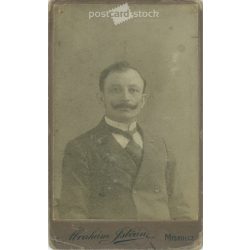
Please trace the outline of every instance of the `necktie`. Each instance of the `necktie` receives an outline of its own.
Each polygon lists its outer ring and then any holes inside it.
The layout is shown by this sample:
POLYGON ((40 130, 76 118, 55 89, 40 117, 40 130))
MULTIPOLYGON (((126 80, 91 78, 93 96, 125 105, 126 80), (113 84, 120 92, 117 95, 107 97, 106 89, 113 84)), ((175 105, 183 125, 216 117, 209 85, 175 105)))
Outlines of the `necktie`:
POLYGON ((140 165, 142 158, 142 148, 135 142, 133 138, 133 134, 130 134, 130 139, 126 147, 125 146, 126 151, 130 154, 131 158, 133 159, 137 166, 141 166, 140 165))
POLYGON ((125 148, 125 149, 128 153, 137 166, 141 166, 140 165, 142 158, 142 148, 134 141, 133 136, 137 131, 136 129, 135 129, 131 131, 125 131, 115 128, 111 126, 108 126, 110 131, 113 133, 116 133, 122 135, 128 139, 130 140, 125 148))

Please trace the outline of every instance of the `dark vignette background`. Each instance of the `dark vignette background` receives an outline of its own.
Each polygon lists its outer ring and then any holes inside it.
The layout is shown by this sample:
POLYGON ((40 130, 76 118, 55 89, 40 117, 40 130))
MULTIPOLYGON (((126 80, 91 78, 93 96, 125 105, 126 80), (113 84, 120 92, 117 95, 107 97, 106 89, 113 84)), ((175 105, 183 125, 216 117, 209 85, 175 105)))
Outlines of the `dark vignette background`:
MULTIPOLYGON (((108 10, 118 5, 102 4, 88 4, 76 5, 67 4, 54 7, 53 48, 53 75, 52 79, 53 97, 53 126, 52 130, 53 138, 52 154, 53 170, 53 196, 55 202, 60 194, 61 169, 63 154, 66 143, 70 140, 92 128, 99 122, 103 115, 104 110, 98 103, 96 97, 98 91, 98 77, 103 68, 116 61, 126 60, 139 69, 142 74, 148 82, 147 92, 149 96, 145 108, 140 116, 139 121, 142 125, 164 137, 167 143, 168 149, 174 154, 177 164, 178 179, 176 184, 182 191, 189 201, 191 206, 194 219, 198 219, 199 169, 199 104, 199 84, 198 25, 198 9, 196 5, 163 5, 143 4, 137 5, 129 4, 131 11, 141 10, 146 11, 156 10, 160 12, 160 18, 143 18, 133 19, 119 25, 115 26, 110 18, 102 18, 88 19, 88 12, 108 10)), ((56 218, 56 209, 54 214, 56 218)))

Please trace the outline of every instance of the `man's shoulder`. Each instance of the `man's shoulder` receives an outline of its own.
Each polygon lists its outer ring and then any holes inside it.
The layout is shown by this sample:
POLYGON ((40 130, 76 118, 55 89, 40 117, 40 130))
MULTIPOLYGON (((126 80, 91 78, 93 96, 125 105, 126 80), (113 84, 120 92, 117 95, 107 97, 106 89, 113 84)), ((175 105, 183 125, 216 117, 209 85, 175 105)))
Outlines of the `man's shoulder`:
POLYGON ((103 132, 99 123, 97 126, 83 133, 69 141, 66 146, 66 149, 72 148, 81 150, 84 149, 91 147, 91 145, 96 143, 101 135, 102 131, 103 132))
POLYGON ((145 126, 141 128, 143 136, 143 137, 151 142, 164 143, 165 145, 165 140, 163 136, 164 135, 162 135, 157 131, 155 131, 145 126))

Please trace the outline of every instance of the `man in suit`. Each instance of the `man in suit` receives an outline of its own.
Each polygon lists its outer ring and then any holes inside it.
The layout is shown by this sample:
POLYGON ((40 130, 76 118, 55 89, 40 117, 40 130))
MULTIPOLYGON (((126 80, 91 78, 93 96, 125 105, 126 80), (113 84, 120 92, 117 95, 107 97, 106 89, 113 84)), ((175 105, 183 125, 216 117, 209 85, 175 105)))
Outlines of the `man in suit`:
POLYGON ((136 121, 139 114, 145 103, 145 93, 146 83, 139 71, 131 66, 126 62, 118 62, 108 67, 101 73, 99 81, 100 93, 100 100, 105 108, 105 115, 99 124, 94 128, 68 143, 65 150, 62 173, 62 187, 59 208, 60 218, 67 219, 134 219, 157 220, 188 219, 188 207, 180 195, 174 193, 174 162, 170 159, 164 141, 144 130, 136 121))

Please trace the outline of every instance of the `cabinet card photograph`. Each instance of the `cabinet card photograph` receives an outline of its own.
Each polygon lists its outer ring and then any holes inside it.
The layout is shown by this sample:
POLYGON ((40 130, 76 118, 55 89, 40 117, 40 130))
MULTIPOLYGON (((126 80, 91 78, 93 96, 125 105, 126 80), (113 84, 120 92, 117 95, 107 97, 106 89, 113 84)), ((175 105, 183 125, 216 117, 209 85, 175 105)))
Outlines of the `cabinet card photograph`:
POLYGON ((200 1, 151 1, 147 0, 120 1, 54 0, 49 3, 49 176, 49 194, 50 246, 54 249, 200 249, 202 245, 202 88, 202 8, 200 1))

